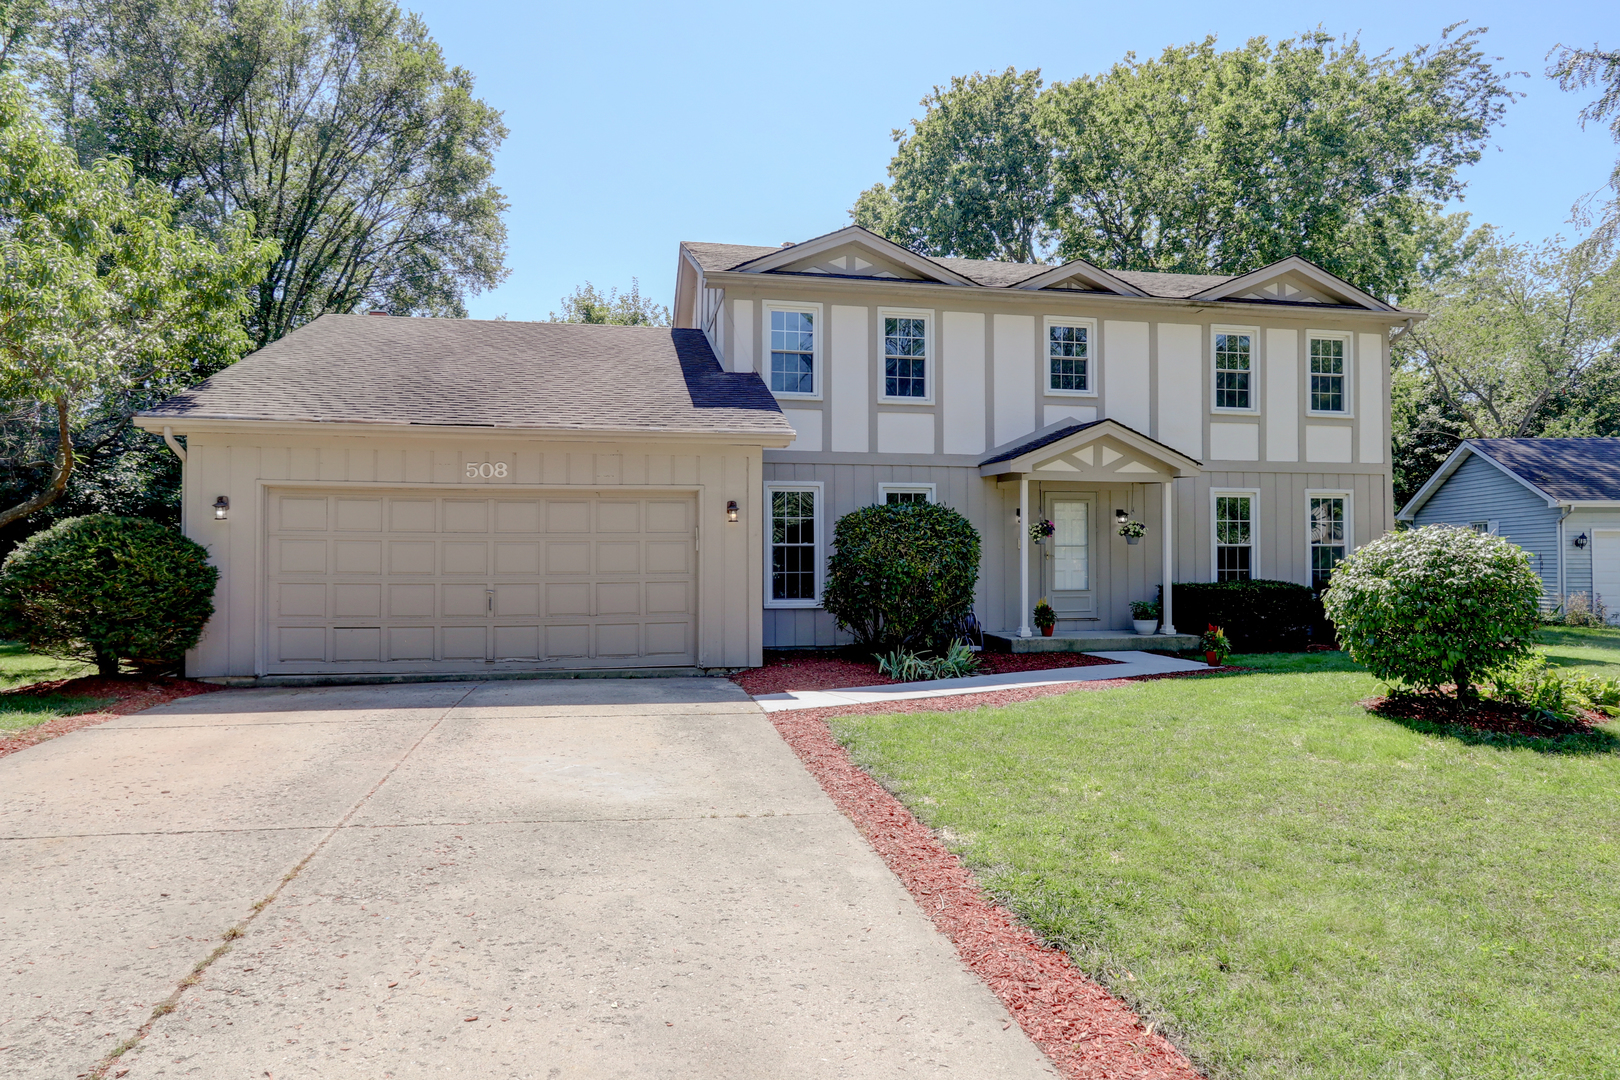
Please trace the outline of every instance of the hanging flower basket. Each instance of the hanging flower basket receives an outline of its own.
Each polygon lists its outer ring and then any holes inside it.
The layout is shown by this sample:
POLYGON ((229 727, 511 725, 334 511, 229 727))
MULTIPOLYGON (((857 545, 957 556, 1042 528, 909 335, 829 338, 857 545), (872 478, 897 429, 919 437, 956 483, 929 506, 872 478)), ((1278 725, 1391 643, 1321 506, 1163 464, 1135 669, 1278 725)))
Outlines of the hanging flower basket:
POLYGON ((1055 525, 1051 520, 1039 519, 1031 522, 1029 529, 1029 534, 1032 541, 1040 544, 1046 538, 1052 536, 1055 532, 1055 525))
POLYGON ((1128 545, 1137 545, 1145 534, 1147 530, 1144 523, 1134 520, 1130 520, 1121 525, 1118 531, 1120 536, 1125 537, 1128 545))

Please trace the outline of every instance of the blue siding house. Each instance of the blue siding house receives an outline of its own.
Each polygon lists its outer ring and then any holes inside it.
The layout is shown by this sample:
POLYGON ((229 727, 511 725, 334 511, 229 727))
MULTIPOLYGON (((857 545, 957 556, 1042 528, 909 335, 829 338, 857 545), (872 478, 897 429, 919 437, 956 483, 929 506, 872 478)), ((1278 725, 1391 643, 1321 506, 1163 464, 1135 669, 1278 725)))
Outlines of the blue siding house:
POLYGON ((1620 438, 1511 438, 1465 440, 1396 517, 1416 525, 1443 524, 1469 526, 1506 537, 1529 552, 1544 584, 1544 605, 1554 608, 1566 598, 1583 593, 1609 607, 1612 617, 1620 617, 1620 438))

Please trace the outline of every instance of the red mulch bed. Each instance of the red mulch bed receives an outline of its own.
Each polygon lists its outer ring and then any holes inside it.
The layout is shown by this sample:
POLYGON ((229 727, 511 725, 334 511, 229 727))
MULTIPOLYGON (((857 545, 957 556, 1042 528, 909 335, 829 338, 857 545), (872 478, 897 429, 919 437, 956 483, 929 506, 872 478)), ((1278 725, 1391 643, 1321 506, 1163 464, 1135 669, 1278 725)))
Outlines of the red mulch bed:
MULTIPOLYGON (((736 673, 730 677, 752 696, 793 691, 826 690, 860 686, 889 685, 896 681, 880 675, 875 661, 854 659, 840 652, 773 651, 765 653, 765 666, 736 673)), ((1111 660, 1080 653, 1028 653, 1024 654, 981 652, 977 674, 993 674, 1117 663, 1111 660)))
POLYGON ((1598 725, 1610 722, 1607 716, 1582 710, 1570 721, 1530 716, 1525 708, 1482 698, 1460 713, 1455 710, 1455 697, 1437 694, 1399 694, 1370 698, 1359 703, 1370 711, 1388 717, 1470 728, 1484 732, 1544 738, 1587 733, 1598 725))
POLYGON ((36 683, 5 692, 5 696, 54 694, 116 700, 101 710, 58 718, 23 731, 0 736, 0 758, 7 755, 70 732, 97 725, 113 718, 142 711, 180 698, 225 689, 219 686, 191 680, 166 678, 151 679, 135 677, 123 678, 84 677, 75 679, 36 683))
MULTIPOLYGON (((821 712, 896 711, 888 706, 915 706, 938 710, 960 700, 985 705, 998 694, 980 694, 921 702, 898 702, 867 709, 790 711, 771 714, 773 724, 842 811, 848 815, 942 933, 950 939, 967 965, 991 987, 1028 1035, 1071 1080, 1195 1080, 1201 1075, 1178 1049, 1125 1005, 1076 968, 1062 951, 1042 945, 1032 933, 982 893, 970 872, 893 796, 852 762, 830 734, 821 712)), ((1069 692, 1072 687, 1042 689, 1069 692)))

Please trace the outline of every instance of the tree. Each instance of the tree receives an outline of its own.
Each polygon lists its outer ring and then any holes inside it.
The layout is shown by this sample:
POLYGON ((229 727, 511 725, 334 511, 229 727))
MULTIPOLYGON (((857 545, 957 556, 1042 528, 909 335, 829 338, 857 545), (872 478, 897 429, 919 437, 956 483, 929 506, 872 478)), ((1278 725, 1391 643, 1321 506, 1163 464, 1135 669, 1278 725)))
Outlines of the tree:
POLYGON ((257 288, 245 321, 256 348, 325 313, 367 310, 465 317, 464 297, 503 279, 505 199, 491 182, 493 155, 506 133, 498 112, 473 96, 473 76, 447 64, 422 20, 386 0, 77 0, 56 7, 49 38, 29 66, 51 101, 66 136, 85 161, 110 153, 128 157, 137 173, 171 192, 184 220, 219 236, 239 210, 251 213, 258 236, 276 240, 280 254, 257 288))
POLYGON ((1432 316, 1395 340, 1395 352, 1402 369, 1421 372, 1433 404, 1451 418, 1464 438, 1607 434, 1620 422, 1616 381, 1620 376, 1620 266, 1614 243, 1590 241, 1568 246, 1555 239, 1537 247, 1507 242, 1490 231, 1462 268, 1409 296, 1408 304, 1428 311, 1432 316))
POLYGON ((252 239, 250 221, 242 214, 223 220, 212 240, 173 224, 173 199, 150 183, 133 179, 128 161, 103 159, 86 168, 44 128, 25 90, 14 79, 0 78, 0 313, 0 400, 31 413, 32 429, 53 432, 48 479, 41 489, 0 513, 0 529, 57 500, 65 489, 77 462, 72 434, 87 414, 205 356, 238 356, 247 343, 241 324, 248 289, 256 283, 275 254, 275 244, 252 239))
MULTIPOLYGON (((1550 54, 1557 57, 1546 74, 1558 79, 1562 90, 1572 91, 1595 87, 1600 90, 1598 99, 1582 109, 1579 118, 1583 128, 1587 123, 1608 120, 1611 136, 1620 143, 1620 51, 1603 51, 1595 44, 1590 50, 1576 49, 1558 44, 1550 54)), ((1620 158, 1617 158, 1608 185, 1613 195, 1597 214, 1597 237, 1612 242, 1620 230, 1620 158)), ((1596 196, 1589 196, 1576 204, 1574 216, 1579 224, 1592 220, 1591 205, 1596 196)))
POLYGON ((577 288, 572 294, 561 299, 563 313, 551 312, 548 321, 576 323, 666 327, 672 324, 670 309, 642 296, 639 291, 639 280, 633 277, 629 291, 621 295, 615 285, 604 294, 588 282, 577 288))
POLYGON ((888 170, 893 186, 878 184, 861 195, 851 213, 855 223, 916 249, 938 255, 1023 262, 1036 261, 1043 246, 1052 209, 1051 152, 1039 128, 1037 115, 1042 81, 1038 70, 1020 73, 1010 67, 1000 74, 954 77, 948 89, 937 86, 920 103, 926 111, 922 120, 913 120, 910 133, 897 129, 892 134, 899 148, 888 170))

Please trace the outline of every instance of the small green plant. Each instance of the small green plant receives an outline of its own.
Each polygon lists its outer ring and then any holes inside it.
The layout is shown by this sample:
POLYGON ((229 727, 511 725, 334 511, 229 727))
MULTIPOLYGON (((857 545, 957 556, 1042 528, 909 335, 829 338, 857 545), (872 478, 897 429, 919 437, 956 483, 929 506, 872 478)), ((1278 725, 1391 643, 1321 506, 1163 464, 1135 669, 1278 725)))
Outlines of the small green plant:
POLYGON ((1572 719, 1577 703, 1565 680, 1548 665, 1544 657, 1533 653, 1514 664, 1494 672, 1490 678, 1496 700, 1524 708, 1533 718, 1566 721, 1572 719))
POLYGON ((1121 525, 1118 530, 1118 534, 1122 537, 1139 539, 1145 535, 1147 531, 1145 524, 1136 520, 1130 520, 1121 525))
POLYGON ((1036 604, 1033 611, 1033 618, 1036 626, 1044 631, 1046 628, 1055 626, 1056 620, 1055 610, 1044 596, 1036 604))
POLYGON ((1608 610, 1601 597, 1587 592, 1577 592, 1558 598, 1558 602, 1552 610, 1545 615, 1544 620, 1547 624, 1577 627, 1602 627, 1608 625, 1608 610))
POLYGON ((923 681, 966 677, 978 669, 979 659, 967 643, 959 640, 952 642, 943 656, 929 658, 903 650, 897 650, 885 656, 878 657, 879 674, 899 681, 923 681))
POLYGON ((1612 716, 1620 715, 1620 680, 1583 672, 1576 671, 1564 674, 1562 678, 1568 693, 1590 710, 1612 716))
POLYGON ((1217 663, 1223 663, 1231 653, 1231 644, 1226 634, 1220 627, 1210 624, 1200 638, 1200 649, 1206 653, 1214 653, 1217 663))
POLYGON ((1159 601, 1132 601, 1130 605, 1133 619, 1140 620, 1157 620, 1162 613, 1159 601))

